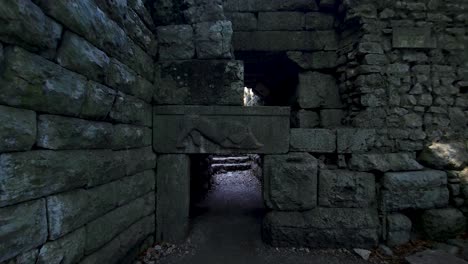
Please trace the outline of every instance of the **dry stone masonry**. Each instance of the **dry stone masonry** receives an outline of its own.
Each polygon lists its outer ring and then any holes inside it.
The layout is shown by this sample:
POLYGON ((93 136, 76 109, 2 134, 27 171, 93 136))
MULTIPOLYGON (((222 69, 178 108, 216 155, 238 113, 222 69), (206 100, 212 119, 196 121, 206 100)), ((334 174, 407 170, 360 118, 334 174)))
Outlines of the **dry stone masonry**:
POLYGON ((263 169, 263 195, 268 212, 263 220, 263 241, 275 246, 372 248, 382 243, 392 246, 406 244, 414 231, 429 239, 444 241, 465 231, 468 209, 468 2, 458 0, 349 1, 341 0, 54 0, 2 0, 0 4, 0 200, 0 263, 131 263, 144 247, 159 241, 179 242, 185 239, 189 229, 191 162, 196 154, 261 154, 263 169), (244 88, 248 85, 266 106, 244 107, 244 88), (278 70, 268 76, 257 65, 278 70))

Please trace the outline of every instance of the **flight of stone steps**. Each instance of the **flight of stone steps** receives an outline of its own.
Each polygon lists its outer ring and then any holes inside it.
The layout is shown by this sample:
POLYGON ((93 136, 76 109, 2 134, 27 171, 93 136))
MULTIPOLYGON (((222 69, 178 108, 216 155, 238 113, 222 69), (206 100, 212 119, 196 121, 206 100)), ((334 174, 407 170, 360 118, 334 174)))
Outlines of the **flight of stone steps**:
POLYGON ((246 155, 241 155, 243 156, 213 156, 211 159, 211 170, 213 174, 234 171, 242 171, 249 170, 252 168, 251 161, 250 157, 246 155))

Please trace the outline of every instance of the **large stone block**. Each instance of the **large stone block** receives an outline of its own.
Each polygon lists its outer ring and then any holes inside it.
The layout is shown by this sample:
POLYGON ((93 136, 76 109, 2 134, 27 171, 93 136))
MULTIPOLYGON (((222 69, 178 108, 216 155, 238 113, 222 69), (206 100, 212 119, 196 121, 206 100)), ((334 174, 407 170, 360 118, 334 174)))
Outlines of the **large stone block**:
POLYGON ((387 211, 397 211, 407 209, 427 209, 447 206, 449 201, 449 192, 447 186, 447 176, 445 172, 432 170, 428 170, 426 171, 400 172, 388 172, 384 174, 382 196, 383 209, 387 211))
POLYGON ((205 60, 187 61, 161 63, 155 80, 156 88, 154 96, 154 100, 157 104, 198 105, 243 105, 244 81, 244 69, 242 61, 205 60))
POLYGON ((0 188, 2 191, 0 194, 0 206, 11 204, 40 197, 86 185, 89 174, 89 161, 92 151, 41 151, 22 152, 0 155, 0 188))
POLYGON ((427 210, 422 214, 421 219, 423 230, 428 239, 435 240, 446 241, 447 239, 454 238, 463 233, 464 233, 466 226, 466 218, 463 213, 459 210, 454 208, 446 208, 442 209, 435 209, 427 210))
POLYGON ((101 149, 108 148, 112 141, 113 127, 111 123, 89 121, 81 119, 50 115, 40 115, 38 119, 37 144, 40 147, 47 149, 52 149, 56 150, 61 149, 101 149))
POLYGON ((305 28, 308 30, 328 30, 333 29, 335 18, 333 15, 320 12, 310 12, 305 14, 305 28))
POLYGON ((314 128, 319 126, 320 124, 320 117, 318 113, 313 111, 305 110, 301 109, 301 110, 292 113, 291 123, 291 127, 296 128, 314 128))
POLYGON ((112 149, 117 150, 123 149, 138 148, 144 147, 151 146, 152 140, 152 132, 150 128, 139 126, 135 126, 122 124, 118 124, 113 126, 112 149))
POLYGON ((337 59, 338 59, 336 51, 325 51, 309 52, 291 51, 287 53, 288 58, 295 62, 299 66, 303 69, 307 70, 314 69, 331 69, 337 67, 337 59))
MULTIPOLYGON (((125 176, 127 167, 130 162, 127 163, 123 158, 120 152, 114 152, 108 148, 104 150, 94 150, 90 156, 88 163, 88 177, 87 186, 90 187, 106 183, 120 178, 125 176)), ((144 155, 140 157, 144 160, 144 155)))
MULTIPOLYGON (((154 234, 155 228, 155 215, 151 214, 133 224, 118 236, 120 242, 120 246, 119 254, 126 256, 125 260, 133 261, 141 252, 141 251, 134 252, 143 246, 142 244, 149 236, 154 234), (130 251, 134 251, 133 256, 129 255, 130 251)), ((147 247, 143 247, 144 251, 147 247)), ((123 263, 129 263, 128 261, 123 263)))
POLYGON ((376 131, 372 129, 349 129, 346 128, 342 129, 337 129, 337 147, 338 153, 359 153, 366 152, 373 147, 374 147, 375 143, 376 131))
POLYGON ((149 29, 143 21, 135 11, 131 8, 127 8, 126 16, 124 16, 123 27, 131 39, 144 51, 148 53, 148 55, 155 56, 157 53, 158 47, 158 43, 156 37, 153 33, 153 30, 149 29))
POLYGON ((233 34, 233 42, 234 50, 239 51, 315 51, 324 50, 328 51, 337 49, 337 37, 335 31, 265 31, 243 32, 238 31, 233 34))
POLYGON ((257 30, 257 18, 254 13, 225 13, 227 19, 232 22, 232 27, 234 31, 253 31, 257 30))
POLYGON ((87 87, 87 91, 83 105, 80 113, 80 117, 98 120, 105 120, 110 112, 115 100, 116 95, 116 91, 98 83, 93 81, 89 81, 87 87))
POLYGON ((94 251, 104 245, 126 229, 133 223, 147 215, 155 212, 155 197, 153 192, 152 192, 142 197, 116 209, 91 222, 86 225, 86 248, 85 252, 88 254, 94 251))
POLYGON ((121 123, 139 125, 144 126, 151 127, 152 125, 151 115, 152 109, 151 105, 142 100, 132 96, 121 93, 118 94, 114 103, 111 111, 109 115, 110 120, 121 123))
POLYGON ((190 59, 195 56, 194 31, 191 25, 172 25, 170 26, 161 26, 157 28, 157 31, 159 43, 159 52, 161 60, 171 60, 190 59))
POLYGON ((155 190, 156 184, 156 178, 154 170, 146 170, 146 171, 127 177, 121 179, 117 184, 116 190, 117 204, 122 205, 140 197, 149 192, 155 190))
POLYGON ((291 153, 284 155, 266 155, 264 161, 264 181, 263 194, 267 207, 274 210, 289 211, 302 211, 311 209, 317 207, 317 180, 318 162, 313 156, 307 153, 291 153))
POLYGON ((3 106, 0 106, 0 152, 21 151, 25 151, 31 149, 36 140, 36 113, 32 111, 22 109, 3 106))
POLYGON ((212 21, 216 21, 225 20, 224 12, 223 7, 223 0, 205 0, 203 1, 186 1, 187 7, 183 12, 184 17, 189 24, 193 24, 201 22, 212 21))
POLYGON ((393 27, 393 47, 396 48, 436 48, 436 40, 432 33, 432 30, 430 26, 422 27, 417 28, 413 27, 393 27))
POLYGON ((275 11, 279 10, 284 11, 311 11, 318 10, 318 6, 315 1, 303 0, 291 0, 287 1, 281 0, 228 0, 224 2, 224 7, 226 11, 243 11, 241 12, 250 11, 275 11))
POLYGON ((69 71, 37 55, 35 55, 17 47, 10 47, 5 50, 5 60, 1 77, 0 78, 0 103, 49 113, 78 116, 84 101, 86 93, 86 78, 82 76, 69 71))
POLYGON ((102 82, 105 78, 106 69, 109 65, 110 61, 109 57, 102 51, 98 49, 84 39, 66 30, 57 55, 57 62, 63 67, 81 74, 97 82, 102 82))
POLYGON ((8 207, 0 208, 0 222, 1 226, 0 231, 0 240, 2 241, 0 244, 0 263, 22 253, 39 246, 46 242, 47 238, 47 231, 46 205, 44 199, 34 201, 28 202, 8 207))
POLYGON ((336 80, 332 75, 324 74, 317 72, 307 72, 299 74, 298 95, 298 102, 301 108, 338 108, 342 107, 339 91, 336 80))
POLYGON ((304 26, 304 14, 300 12, 260 12, 258 15, 258 30, 264 31, 277 30, 302 30, 304 26))
POLYGON ((343 122, 342 122, 345 116, 344 110, 340 109, 322 109, 324 110, 320 110, 320 113, 321 127, 328 128, 339 127, 343 126, 343 122))
POLYGON ((332 153, 336 151, 336 132, 332 130, 324 129, 291 129, 290 147, 292 151, 302 151, 320 153, 332 153))
POLYGON ((123 174, 128 176, 133 175, 137 173, 156 168, 156 156, 153 152, 152 147, 145 147, 143 148, 131 149, 116 151, 114 153, 114 160, 120 164, 120 170, 123 174))
POLYGON ((232 28, 232 23, 229 21, 218 21, 214 22, 205 22, 199 23, 194 25, 194 35, 197 58, 204 59, 211 59, 222 58, 227 59, 232 58, 233 55, 231 51, 232 49, 232 43, 231 45, 233 31, 232 28))
POLYGON ((4 0, 2 3, 2 7, 0 10, 0 18, 3 22, 0 31, 0 40, 4 41, 4 42, 18 45, 37 50, 55 50, 60 39, 61 38, 62 26, 57 23, 45 15, 39 7, 29 0, 4 0))
POLYGON ((383 172, 392 171, 405 171, 422 170, 424 167, 418 163, 415 159, 415 155, 410 153, 389 153, 385 154, 353 154, 349 162, 350 169, 361 171, 373 171, 375 170, 383 172))
POLYGON ((409 242, 411 234, 412 224, 411 220, 405 215, 396 213, 397 214, 391 214, 387 216, 387 245, 391 246, 391 247, 405 244, 409 242))
POLYGON ((151 102, 154 91, 154 85, 139 75, 129 67, 115 59, 111 59, 110 64, 107 70, 105 83, 115 89, 122 92, 139 98, 147 102, 151 102))
POLYGON ((263 228, 263 235, 265 240, 274 246, 281 246, 286 247, 295 246, 317 248, 338 248, 342 247, 351 248, 371 248, 377 245, 379 240, 379 231, 380 229, 378 215, 376 209, 336 208, 317 208, 310 211, 302 212, 280 212, 276 211, 268 213, 264 221, 263 228))
POLYGON ((366 208, 372 206, 375 200, 376 196, 375 175, 368 173, 362 173, 343 170, 321 170, 319 177, 318 200, 319 205, 325 207, 357 208, 366 208))
POLYGON ((193 106, 162 106, 154 108, 153 146, 156 152, 161 153, 243 153, 276 154, 289 152, 289 119, 290 109, 286 107, 235 107, 227 106, 223 107, 193 106))
POLYGON ((464 143, 460 142, 451 142, 447 143, 435 142, 430 145, 425 147, 418 157, 421 162, 429 167, 439 169, 449 169, 460 170, 464 169, 468 162, 468 151, 467 147, 464 143))
POLYGON ((158 157, 158 163, 156 177, 156 182, 157 186, 164 186, 164 188, 158 188, 156 195, 156 218, 157 226, 156 239, 159 241, 166 241, 173 242, 182 241, 186 236, 188 231, 190 199, 190 158, 186 155, 162 155, 158 157))
POLYGON ((70 264, 77 263, 84 256, 85 242, 86 242, 85 237, 86 233, 84 227, 76 231, 61 238, 57 240, 49 242, 44 245, 40 248, 37 264, 70 264))

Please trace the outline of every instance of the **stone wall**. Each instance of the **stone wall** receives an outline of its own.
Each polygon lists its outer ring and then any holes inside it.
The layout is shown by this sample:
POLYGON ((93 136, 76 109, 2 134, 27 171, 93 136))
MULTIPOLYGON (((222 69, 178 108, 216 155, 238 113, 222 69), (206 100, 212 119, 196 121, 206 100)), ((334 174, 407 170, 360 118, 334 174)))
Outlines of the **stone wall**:
POLYGON ((0 263, 111 263, 133 259, 142 243, 153 243, 155 227, 155 173, 156 157, 151 148, 152 136, 151 104, 154 87, 154 57, 157 51, 157 43, 154 32, 155 27, 149 13, 140 1, 122 1, 86 0, 82 1, 4 0, 0 5, 0 152, 0 263))

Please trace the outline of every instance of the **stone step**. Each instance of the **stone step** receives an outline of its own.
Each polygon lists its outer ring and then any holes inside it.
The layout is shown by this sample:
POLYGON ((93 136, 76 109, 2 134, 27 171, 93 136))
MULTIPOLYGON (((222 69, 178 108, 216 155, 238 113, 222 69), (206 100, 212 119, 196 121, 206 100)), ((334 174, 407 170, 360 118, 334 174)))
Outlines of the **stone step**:
POLYGON ((226 164, 214 164, 211 166, 213 173, 223 172, 234 171, 241 171, 250 170, 251 168, 251 164, 249 163, 228 163, 226 164))
POLYGON ((246 163, 250 161, 250 157, 248 156, 230 156, 228 157, 213 157, 212 159, 212 163, 214 164, 218 164, 235 163, 246 163))

